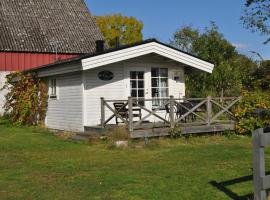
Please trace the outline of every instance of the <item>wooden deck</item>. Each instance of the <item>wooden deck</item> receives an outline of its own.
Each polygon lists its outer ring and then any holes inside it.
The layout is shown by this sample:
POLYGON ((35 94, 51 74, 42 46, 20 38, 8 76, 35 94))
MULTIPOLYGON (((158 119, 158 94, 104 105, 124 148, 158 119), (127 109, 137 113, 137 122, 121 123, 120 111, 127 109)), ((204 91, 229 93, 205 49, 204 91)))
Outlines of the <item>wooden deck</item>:
POLYGON ((228 130, 234 130, 236 121, 234 114, 234 108, 241 99, 241 97, 232 97, 214 98, 210 97, 204 98, 190 98, 176 99, 172 97, 163 100, 163 105, 150 109, 142 106, 141 102, 153 101, 153 99, 137 99, 129 97, 128 100, 106 100, 101 97, 101 125, 94 127, 88 127, 85 129, 94 129, 102 131, 107 128, 116 127, 108 123, 117 116, 120 119, 130 132, 131 138, 144 138, 151 137, 168 136, 175 127, 179 127, 182 135, 189 134, 212 133, 228 130), (145 113, 139 120, 134 118, 133 113, 134 107, 139 108, 145 113), (125 116, 122 110, 117 110, 113 108, 113 102, 122 102, 124 110, 127 112, 125 116), (109 117, 105 118, 105 107, 112 113, 109 117), (167 118, 157 113, 161 110, 167 114, 169 118, 167 118), (151 117, 154 117, 160 121, 157 122, 151 122, 151 117), (167 105, 166 109, 163 108, 167 105))
MULTIPOLYGON (((193 134, 212 133, 221 132, 227 130, 234 130, 235 126, 235 123, 231 123, 229 124, 222 124, 204 125, 189 125, 181 126, 181 135, 193 134)), ((169 127, 158 127, 152 128, 149 126, 147 127, 143 127, 140 129, 135 130, 132 132, 131 133, 131 138, 141 138, 154 137, 169 136, 170 134, 171 128, 169 127)))
MULTIPOLYGON (((235 128, 235 123, 217 123, 209 126, 207 125, 192 125, 190 124, 181 126, 181 133, 182 135, 193 134, 214 133, 220 132, 228 130, 234 130, 235 128)), ((171 128, 167 126, 164 126, 164 124, 159 124, 159 125, 155 123, 154 127, 152 123, 147 123, 149 124, 145 124, 140 128, 138 128, 130 133, 130 137, 135 139, 138 138, 160 137, 165 136, 169 136, 170 134, 171 128)), ((115 125, 110 125, 105 128, 103 128, 100 126, 85 127, 85 133, 80 135, 86 136, 90 135, 87 133, 96 132, 103 133, 113 128, 120 127, 115 125)))

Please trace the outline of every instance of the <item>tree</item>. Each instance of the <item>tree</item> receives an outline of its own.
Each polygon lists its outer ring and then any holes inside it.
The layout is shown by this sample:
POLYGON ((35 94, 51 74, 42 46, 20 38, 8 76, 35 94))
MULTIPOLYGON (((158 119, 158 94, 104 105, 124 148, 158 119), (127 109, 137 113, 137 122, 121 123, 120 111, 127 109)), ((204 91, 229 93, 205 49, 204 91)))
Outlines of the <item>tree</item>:
POLYGON ((199 30, 197 29, 193 29, 192 26, 183 26, 182 28, 175 32, 173 37, 173 41, 170 42, 172 43, 178 48, 189 53, 194 53, 193 50, 193 46, 192 46, 194 41, 196 41, 199 37, 199 30))
POLYGON ((252 89, 259 89, 263 91, 269 91, 270 89, 270 60, 264 60, 266 61, 262 61, 259 63, 259 67, 252 73, 252 85, 248 85, 252 87, 252 89))
POLYGON ((189 48, 189 51, 198 56, 215 64, 215 67, 212 74, 199 71, 189 70, 186 75, 187 96, 197 97, 201 97, 209 95, 216 96, 230 96, 239 95, 243 86, 244 81, 248 79, 250 73, 255 67, 255 63, 245 56, 239 54, 231 43, 227 40, 224 37, 219 31, 215 23, 211 23, 211 26, 201 33, 196 29, 189 27, 185 27, 174 34, 172 44, 178 47, 182 47, 182 50, 189 48))
POLYGON ((143 27, 143 23, 139 21, 133 17, 129 17, 123 16, 120 14, 114 14, 116 15, 100 16, 96 16, 96 22, 98 26, 103 34, 106 42, 109 47, 115 47, 118 41, 121 44, 128 44, 140 41, 143 39, 142 31, 143 27))
MULTIPOLYGON (((270 0, 246 0, 245 8, 242 16, 241 19, 243 23, 246 28, 251 30, 254 32, 258 32, 262 35, 268 36, 270 33, 270 26, 269 28, 270 22, 270 14, 269 16, 270 10, 270 0)), ((270 38, 266 38, 268 39, 263 43, 267 44, 269 41, 270 43, 270 38)))

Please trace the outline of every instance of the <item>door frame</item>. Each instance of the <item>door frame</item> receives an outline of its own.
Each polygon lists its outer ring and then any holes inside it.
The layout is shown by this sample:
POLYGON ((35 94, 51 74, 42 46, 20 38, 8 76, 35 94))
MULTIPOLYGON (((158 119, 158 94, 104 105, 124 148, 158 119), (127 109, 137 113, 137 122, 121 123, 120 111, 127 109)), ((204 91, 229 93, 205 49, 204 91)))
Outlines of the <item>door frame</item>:
MULTIPOLYGON (((126 95, 127 97, 131 96, 130 90, 131 92, 130 77, 130 72, 133 71, 143 71, 144 73, 144 93, 145 99, 150 99, 152 98, 151 91, 151 66, 150 68, 147 64, 141 63, 127 63, 125 69, 126 67, 126 84, 127 88, 126 95)), ((152 103, 151 101, 147 101, 146 103, 145 101, 145 107, 150 110, 152 110, 152 103)), ((145 111, 142 111, 143 115, 145 111)))

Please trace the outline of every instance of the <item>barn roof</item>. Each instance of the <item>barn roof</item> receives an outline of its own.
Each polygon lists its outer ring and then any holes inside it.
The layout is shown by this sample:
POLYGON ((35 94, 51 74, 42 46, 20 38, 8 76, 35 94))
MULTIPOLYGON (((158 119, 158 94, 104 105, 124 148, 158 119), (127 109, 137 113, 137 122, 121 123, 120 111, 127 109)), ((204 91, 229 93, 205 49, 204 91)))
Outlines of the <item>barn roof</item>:
POLYGON ((97 27, 91 14, 83 0, 0 0, 0 51, 25 52, 34 52, 51 53, 53 52, 79 54, 90 53, 95 51, 95 41, 103 38, 101 32, 97 27))

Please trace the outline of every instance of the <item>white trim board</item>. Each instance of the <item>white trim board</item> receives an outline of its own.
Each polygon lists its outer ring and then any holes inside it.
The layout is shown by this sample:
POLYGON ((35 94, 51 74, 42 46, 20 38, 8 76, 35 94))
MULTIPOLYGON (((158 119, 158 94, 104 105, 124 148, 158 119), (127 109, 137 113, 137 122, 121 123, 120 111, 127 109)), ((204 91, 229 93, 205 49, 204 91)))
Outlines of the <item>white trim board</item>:
POLYGON ((87 70, 95 68, 114 63, 130 59, 149 54, 154 53, 164 57, 168 58, 177 62, 182 63, 200 70, 210 73, 212 73, 214 66, 213 64, 198 58, 184 53, 156 42, 150 42, 150 43, 138 45, 138 46, 128 48, 112 52, 96 56, 88 58, 82 60, 82 64, 83 70, 87 70))

